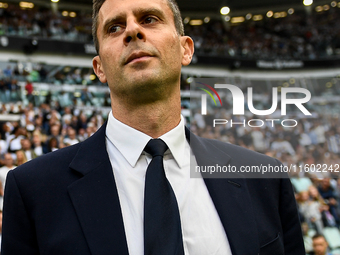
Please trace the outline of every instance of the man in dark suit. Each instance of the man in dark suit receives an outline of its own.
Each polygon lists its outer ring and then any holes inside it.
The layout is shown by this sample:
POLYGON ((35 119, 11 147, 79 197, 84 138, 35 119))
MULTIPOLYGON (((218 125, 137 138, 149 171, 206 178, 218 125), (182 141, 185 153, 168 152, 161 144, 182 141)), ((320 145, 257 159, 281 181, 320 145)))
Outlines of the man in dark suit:
MULTIPOLYGON (((96 0, 94 4, 94 39, 98 54, 93 61, 94 70, 101 81, 109 84, 112 106, 108 122, 94 135, 82 143, 39 157, 9 173, 5 191, 2 254, 81 255, 107 255, 143 254, 143 217, 148 213, 143 208, 145 175, 151 159, 144 148, 150 139, 161 138, 168 148, 164 155, 164 171, 176 197, 180 219, 183 250, 171 254, 261 255, 304 254, 303 242, 292 188, 288 179, 258 179, 232 178, 214 179, 190 178, 190 157, 199 166, 217 165, 238 167, 265 164, 279 167, 279 161, 236 146, 197 137, 184 128, 184 122, 180 115, 180 78, 181 66, 190 64, 193 53, 193 40, 184 35, 182 22, 177 5, 171 0, 96 0)), ((169 253, 165 251, 160 253, 145 252, 145 254, 164 255, 169 253)), ((174 241, 169 247, 179 245, 174 241)), ((171 231, 162 229, 159 233, 171 231)))

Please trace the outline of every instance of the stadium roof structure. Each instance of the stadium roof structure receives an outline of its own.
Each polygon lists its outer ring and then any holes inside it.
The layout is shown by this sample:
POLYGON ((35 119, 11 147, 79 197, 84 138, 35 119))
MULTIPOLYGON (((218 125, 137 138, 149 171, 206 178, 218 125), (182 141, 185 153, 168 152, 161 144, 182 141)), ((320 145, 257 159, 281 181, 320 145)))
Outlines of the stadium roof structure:
POLYGON ((257 9, 261 8, 261 9, 265 8, 282 7, 290 6, 291 7, 299 5, 303 7, 303 0, 284 0, 286 1, 278 0, 229 0, 225 1, 217 0, 208 0, 210 1, 202 0, 194 0, 196 1, 188 0, 178 0, 178 3, 182 12, 219 12, 222 6, 227 6, 233 11, 239 11, 257 9))
MULTIPOLYGON (((208 0, 177 0, 182 13, 198 13, 205 14, 203 13, 215 14, 213 13, 219 14, 220 9, 224 6, 228 6, 231 10, 231 15, 233 11, 237 13, 242 12, 256 10, 266 9, 270 10, 271 8, 275 9, 290 8, 304 8, 303 1, 305 0, 284 0, 286 1, 278 0, 208 0)), ((93 0, 59 0, 60 5, 64 2, 86 6, 91 6, 93 0)), ((330 4, 332 0, 314 0, 314 4, 330 4)))
MULTIPOLYGON (((230 15, 242 15, 247 12, 266 11, 272 10, 273 11, 286 11, 290 8, 299 9, 305 8, 303 1, 312 1, 314 7, 318 5, 330 4, 333 0, 284 0, 286 1, 278 0, 205 0, 177 0, 183 16, 187 15, 192 16, 216 16, 220 15, 220 9, 225 6, 227 6, 231 9, 230 15)), ((89 11, 92 9, 92 0, 56 0, 60 9, 85 9, 89 11)), ((25 1, 46 6, 51 1, 41 0, 25 0, 25 1)), ((24 0, 8 0, 5 2, 19 2, 24 0)))

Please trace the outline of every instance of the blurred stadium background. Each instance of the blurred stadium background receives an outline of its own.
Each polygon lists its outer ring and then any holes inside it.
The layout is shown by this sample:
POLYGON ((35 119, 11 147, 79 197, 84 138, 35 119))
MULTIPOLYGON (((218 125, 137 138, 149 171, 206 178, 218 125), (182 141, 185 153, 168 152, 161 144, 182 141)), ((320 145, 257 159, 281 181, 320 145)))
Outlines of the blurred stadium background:
MULTIPOLYGON (((194 132, 202 136, 233 143, 277 158, 286 165, 322 165, 333 166, 333 170, 319 173, 296 173, 292 178, 300 213, 307 252, 312 251, 311 236, 318 231, 325 235, 334 254, 340 254, 340 184, 339 171, 334 171, 340 160, 340 25, 340 1, 303 0, 215 0, 205 1, 179 0, 186 33, 195 40, 195 54, 191 65, 183 68, 181 85, 183 114, 194 132), (256 109, 268 109, 271 87, 300 87, 308 89, 313 95, 308 109, 314 114, 309 119, 292 114, 299 122, 298 128, 288 129, 278 126, 253 129, 245 127, 221 127, 214 130, 207 119, 213 117, 231 119, 230 112, 221 112, 209 106, 211 115, 203 118, 190 112, 190 84, 197 78, 208 78, 217 77, 226 83, 236 85, 241 88, 254 87, 256 109)), ((35 157, 84 140, 96 131, 105 120, 110 109, 109 91, 106 85, 99 82, 92 69, 92 59, 95 54, 91 33, 91 0, 16 1, 0 1, 0 182, 3 186, 9 169, 35 157)))

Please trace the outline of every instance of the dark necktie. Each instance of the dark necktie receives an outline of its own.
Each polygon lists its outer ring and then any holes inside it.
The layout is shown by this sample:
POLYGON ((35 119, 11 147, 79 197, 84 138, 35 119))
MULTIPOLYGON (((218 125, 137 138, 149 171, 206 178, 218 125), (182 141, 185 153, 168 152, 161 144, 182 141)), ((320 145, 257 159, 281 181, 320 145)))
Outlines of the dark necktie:
POLYGON ((151 139, 146 146, 144 150, 152 156, 152 160, 147 169, 145 181, 144 206, 144 255, 184 255, 180 218, 178 207, 175 195, 171 186, 165 175, 163 163, 163 156, 168 147, 161 139, 151 139))

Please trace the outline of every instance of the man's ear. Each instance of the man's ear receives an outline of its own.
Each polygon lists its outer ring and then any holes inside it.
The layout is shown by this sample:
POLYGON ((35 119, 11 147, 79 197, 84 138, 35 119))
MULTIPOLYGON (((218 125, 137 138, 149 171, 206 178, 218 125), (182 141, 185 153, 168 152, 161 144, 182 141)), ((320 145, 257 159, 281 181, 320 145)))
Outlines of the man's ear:
POLYGON ((181 45, 183 49, 182 64, 184 66, 185 66, 189 65, 192 59, 192 57, 194 53, 194 43, 191 37, 187 36, 181 36, 181 45))
POLYGON ((94 57, 92 61, 94 71, 96 74, 98 78, 102 83, 106 83, 107 81, 106 76, 103 69, 100 57, 98 55, 94 57))

